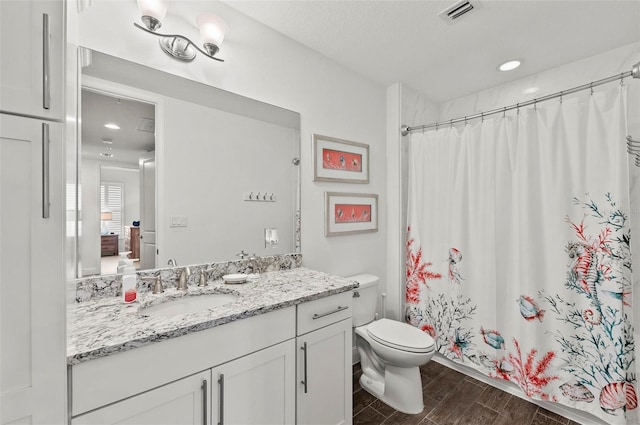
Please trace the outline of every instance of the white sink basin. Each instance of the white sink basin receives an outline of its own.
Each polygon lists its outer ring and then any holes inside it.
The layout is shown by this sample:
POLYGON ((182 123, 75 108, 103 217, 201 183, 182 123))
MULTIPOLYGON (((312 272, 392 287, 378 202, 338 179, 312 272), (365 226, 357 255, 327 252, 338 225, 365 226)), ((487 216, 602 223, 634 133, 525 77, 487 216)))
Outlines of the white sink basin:
POLYGON ((230 294, 215 293, 205 295, 189 296, 147 307, 141 310, 140 314, 144 316, 157 317, 174 316, 172 315, 194 313, 218 307, 232 302, 238 299, 238 295, 230 294))

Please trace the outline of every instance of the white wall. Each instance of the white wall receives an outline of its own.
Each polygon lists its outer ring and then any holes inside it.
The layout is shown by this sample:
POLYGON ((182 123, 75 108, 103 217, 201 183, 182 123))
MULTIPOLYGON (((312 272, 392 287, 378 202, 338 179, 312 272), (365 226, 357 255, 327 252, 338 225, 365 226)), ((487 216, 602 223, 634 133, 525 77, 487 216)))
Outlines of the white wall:
MULTIPOLYGON (((385 225, 387 218, 385 144, 385 89, 344 68, 219 2, 199 3, 222 16, 229 23, 230 29, 220 54, 227 61, 219 63, 200 56, 191 63, 180 63, 167 57, 158 47, 156 38, 133 27, 132 23, 140 18, 134 2, 93 2, 92 6, 80 14, 79 43, 86 47, 212 85, 235 93, 299 112, 301 116, 301 154, 302 250, 305 266, 341 275, 369 272, 382 276, 386 274, 385 225), (371 176, 369 185, 318 183, 312 181, 313 175, 311 142, 314 133, 370 144, 371 176), (324 191, 375 193, 379 195, 379 232, 360 235, 324 238, 324 191)), ((194 24, 196 13, 189 17, 189 21, 170 13, 163 23, 163 30, 181 32, 195 40, 199 37, 194 24)))
POLYGON ((82 276, 86 276, 100 273, 100 222, 99 217, 100 195, 99 189, 100 179, 100 161, 87 159, 83 158, 80 176, 80 195, 81 203, 79 237, 79 249, 80 265, 79 269, 82 273, 82 276))
POLYGON ((297 156, 297 130, 170 98, 164 98, 165 116, 170 118, 170 125, 164 125, 165 161, 158 166, 164 167, 164 227, 160 230, 163 234, 164 259, 173 258, 180 264, 194 264, 210 262, 214 260, 234 260, 241 250, 261 256, 294 252, 295 190, 292 177, 297 170, 291 160, 297 156), (264 228, 277 228, 280 244, 274 250, 266 250, 264 242, 264 228), (252 202, 243 200, 243 192, 275 193, 276 202, 252 202), (170 227, 171 216, 188 217, 188 227, 170 227))

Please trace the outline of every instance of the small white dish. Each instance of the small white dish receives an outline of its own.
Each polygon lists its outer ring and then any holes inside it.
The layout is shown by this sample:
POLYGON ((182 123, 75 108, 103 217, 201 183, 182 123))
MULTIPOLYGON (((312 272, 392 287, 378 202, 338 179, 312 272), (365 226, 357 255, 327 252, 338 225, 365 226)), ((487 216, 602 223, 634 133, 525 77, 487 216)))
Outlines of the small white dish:
POLYGON ((247 276, 249 275, 240 273, 238 274, 231 274, 225 275, 222 277, 226 284, 227 283, 232 284, 236 284, 245 283, 247 280, 247 276))

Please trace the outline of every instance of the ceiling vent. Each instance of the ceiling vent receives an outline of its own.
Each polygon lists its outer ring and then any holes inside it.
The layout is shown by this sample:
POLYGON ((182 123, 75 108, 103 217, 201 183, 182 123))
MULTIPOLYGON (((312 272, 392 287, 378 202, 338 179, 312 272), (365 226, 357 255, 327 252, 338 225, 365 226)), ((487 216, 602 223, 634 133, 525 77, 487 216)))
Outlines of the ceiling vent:
POLYGON ((459 18, 475 9, 478 3, 474 4, 467 0, 460 0, 444 10, 437 15, 439 16, 448 23, 451 24, 455 23, 459 18))
POLYGON ((151 133, 154 133, 155 129, 155 121, 154 119, 144 118, 140 118, 137 124, 136 130, 141 131, 147 132, 151 133))

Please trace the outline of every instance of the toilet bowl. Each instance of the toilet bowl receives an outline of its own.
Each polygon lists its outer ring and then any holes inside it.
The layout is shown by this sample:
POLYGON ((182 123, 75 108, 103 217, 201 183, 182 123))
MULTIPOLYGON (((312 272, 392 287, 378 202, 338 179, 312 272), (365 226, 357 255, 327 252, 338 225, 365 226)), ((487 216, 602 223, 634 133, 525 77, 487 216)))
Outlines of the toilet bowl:
POLYGON ((363 274, 349 277, 348 279, 358 281, 359 287, 354 290, 354 308, 353 325, 355 329, 357 350, 360 356, 362 372, 360 383, 363 388, 379 399, 400 412, 411 414, 417 414, 423 410, 422 385, 419 367, 427 363, 432 357, 435 351, 435 342, 429 335, 408 324, 387 319, 374 320, 377 297, 377 286, 379 279, 372 275, 363 274))

